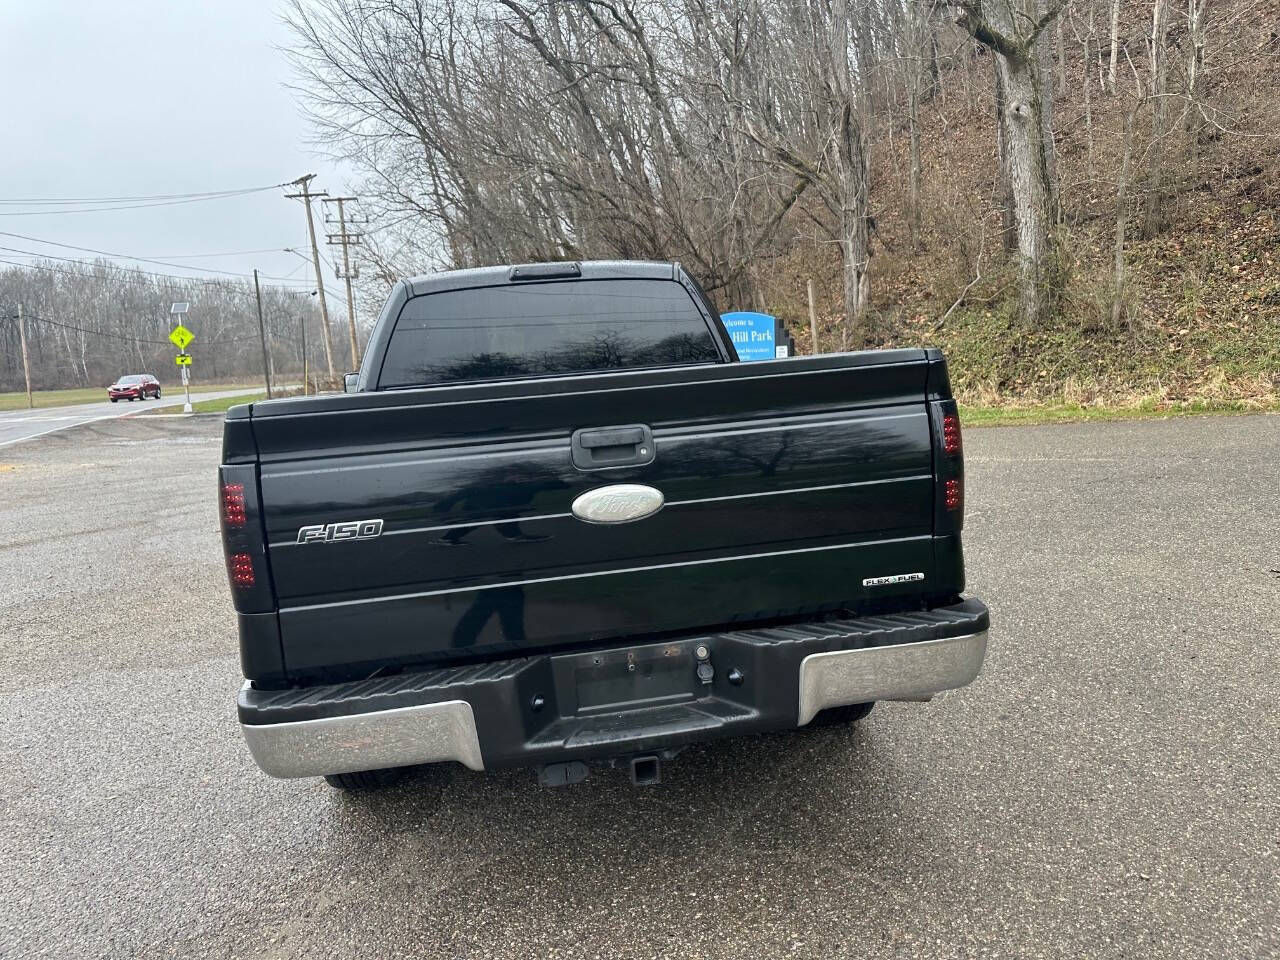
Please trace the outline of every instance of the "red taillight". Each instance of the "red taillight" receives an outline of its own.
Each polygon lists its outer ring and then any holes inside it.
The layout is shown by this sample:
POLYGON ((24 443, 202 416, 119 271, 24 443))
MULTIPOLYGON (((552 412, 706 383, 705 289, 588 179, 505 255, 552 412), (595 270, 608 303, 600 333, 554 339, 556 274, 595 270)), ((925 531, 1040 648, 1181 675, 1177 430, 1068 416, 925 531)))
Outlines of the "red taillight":
POLYGON ((249 588, 255 586, 256 580, 252 556, 247 553, 237 553, 229 555, 228 566, 232 584, 238 588, 249 588))
POLYGON ((962 530, 964 513, 964 465, 960 417, 955 399, 933 401, 931 412, 933 458, 935 479, 934 528, 935 536, 952 535, 962 530))
POLYGON ((241 613, 261 613, 273 609, 270 568, 261 520, 260 506, 257 499, 257 482, 254 465, 248 464, 225 464, 219 467, 218 494, 223 548, 227 573, 235 608, 241 613))
POLYGON ((222 490, 223 520, 228 527, 243 527, 246 521, 244 485, 239 483, 224 483, 222 490))
POLYGON ((963 504, 964 491, 962 478, 957 477, 945 480, 944 485, 944 502, 946 510, 951 511, 960 509, 963 504))
POLYGON ((959 454, 962 449, 962 441, 959 417, 955 414, 946 414, 943 418, 942 428, 943 432, 943 444, 945 454, 951 456, 959 454))

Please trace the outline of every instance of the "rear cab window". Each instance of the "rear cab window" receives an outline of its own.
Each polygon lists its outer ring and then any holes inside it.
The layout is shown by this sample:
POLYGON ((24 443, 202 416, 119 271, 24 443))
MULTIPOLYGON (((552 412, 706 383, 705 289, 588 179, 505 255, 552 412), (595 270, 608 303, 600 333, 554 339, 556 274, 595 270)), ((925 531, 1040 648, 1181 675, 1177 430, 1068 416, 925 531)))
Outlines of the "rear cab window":
POLYGON ((707 322, 687 290, 678 281, 645 278, 528 283, 439 292, 415 297, 405 303, 390 339, 379 380, 379 389, 486 380, 562 375, 626 369, 719 362, 720 357, 707 322))

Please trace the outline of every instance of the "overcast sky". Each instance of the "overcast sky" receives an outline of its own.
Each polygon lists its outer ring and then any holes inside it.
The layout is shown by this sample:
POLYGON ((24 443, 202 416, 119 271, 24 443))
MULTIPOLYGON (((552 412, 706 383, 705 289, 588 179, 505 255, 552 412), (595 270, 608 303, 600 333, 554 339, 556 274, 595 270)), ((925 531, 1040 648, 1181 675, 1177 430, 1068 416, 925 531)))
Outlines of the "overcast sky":
MULTIPOLYGON (((0 94, 3 98, 3 132, 0 136, 0 199, 130 197, 228 190, 268 185, 316 172, 319 189, 343 190, 345 175, 308 145, 309 130, 287 82, 290 68, 279 48, 291 39, 279 20, 280 0, 220 0, 214 4, 181 0, 0 0, 0 94)), ((302 207, 275 190, 237 198, 133 210, 17 216, 18 211, 50 209, 0 204, 0 231, 129 255, 174 260, 200 267, 245 273, 256 267, 264 273, 301 280, 312 274, 303 261, 279 249, 288 246, 308 248, 302 207), (186 259, 189 255, 265 249, 272 252, 186 259)), ((74 257, 91 255, 0 235, 0 246, 74 257)), ((184 273, 171 267, 137 264, 152 271, 184 273)), ((22 261, 30 259, 0 250, 0 258, 22 261)))

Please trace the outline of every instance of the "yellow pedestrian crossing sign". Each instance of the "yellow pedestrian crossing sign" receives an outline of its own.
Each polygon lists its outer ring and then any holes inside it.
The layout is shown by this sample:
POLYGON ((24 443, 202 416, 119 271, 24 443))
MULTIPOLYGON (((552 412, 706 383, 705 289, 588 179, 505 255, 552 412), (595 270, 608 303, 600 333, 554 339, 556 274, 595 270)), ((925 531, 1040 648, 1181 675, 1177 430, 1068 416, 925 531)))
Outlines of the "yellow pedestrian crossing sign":
POLYGON ((194 340, 194 336, 189 329, 180 324, 173 329, 169 335, 170 341, 181 351, 185 351, 188 345, 194 340))
POLYGON ((192 359, 191 355, 185 354, 180 354, 175 357, 175 363, 180 366, 190 366, 192 359))

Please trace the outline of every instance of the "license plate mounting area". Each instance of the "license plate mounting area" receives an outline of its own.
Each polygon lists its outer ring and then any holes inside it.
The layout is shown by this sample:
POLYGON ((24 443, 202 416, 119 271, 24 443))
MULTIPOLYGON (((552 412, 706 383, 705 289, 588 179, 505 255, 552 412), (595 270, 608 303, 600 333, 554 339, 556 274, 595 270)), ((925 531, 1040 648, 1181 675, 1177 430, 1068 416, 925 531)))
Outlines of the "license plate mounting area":
POLYGON ((554 658, 553 669, 562 715, 585 715, 669 704, 693 699, 705 689, 697 678, 693 644, 685 642, 677 642, 572 654, 554 658))

